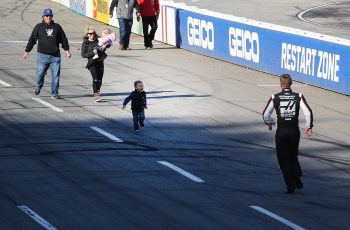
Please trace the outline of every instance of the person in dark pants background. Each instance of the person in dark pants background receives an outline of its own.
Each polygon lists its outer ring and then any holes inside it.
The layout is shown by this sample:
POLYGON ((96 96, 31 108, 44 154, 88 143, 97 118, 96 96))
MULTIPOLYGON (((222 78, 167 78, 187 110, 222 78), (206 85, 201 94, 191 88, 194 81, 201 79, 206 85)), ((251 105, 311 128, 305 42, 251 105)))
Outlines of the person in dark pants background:
POLYGON ((139 131, 139 125, 144 128, 144 123, 145 115, 144 111, 145 107, 147 109, 146 93, 147 92, 143 91, 143 82, 138 80, 134 82, 134 86, 135 90, 131 92, 129 96, 125 98, 124 102, 123 103, 123 108, 124 110, 131 99, 131 108, 133 116, 134 129, 135 131, 139 131))
POLYGON ((90 71, 92 78, 93 95, 95 102, 99 102, 102 100, 100 95, 100 91, 102 83, 104 72, 104 59, 108 56, 105 52, 106 48, 108 48, 108 45, 102 45, 100 50, 95 49, 96 46, 98 46, 98 36, 94 27, 88 26, 85 34, 83 38, 82 46, 81 51, 81 56, 88 59, 88 64, 87 62, 86 68, 90 71), (98 58, 94 60, 94 56, 98 53, 98 58))
POLYGON ((298 151, 300 138, 299 121, 299 109, 301 108, 305 116, 306 122, 306 130, 305 134, 308 136, 312 136, 313 120, 313 114, 303 95, 298 93, 291 91, 292 79, 289 74, 284 74, 280 76, 280 84, 282 91, 279 93, 273 95, 269 100, 263 112, 263 117, 265 124, 269 126, 269 130, 272 130, 272 126, 276 123, 272 117, 273 110, 275 110, 277 115, 277 128, 275 137, 277 157, 279 165, 283 175, 286 186, 286 193, 293 194, 296 188, 300 189, 304 186, 301 180, 302 172, 298 158, 298 151))
POLYGON ((69 50, 69 43, 64 31, 61 26, 53 21, 53 13, 51 9, 48 8, 43 10, 42 22, 35 26, 29 39, 23 55, 23 59, 27 59, 31 50, 32 50, 34 45, 38 42, 37 53, 37 63, 36 82, 36 86, 34 91, 35 95, 39 95, 42 88, 44 84, 44 78, 47 73, 49 67, 51 71, 51 98, 58 99, 59 97, 58 90, 59 92, 59 85, 61 65, 61 58, 59 46, 60 42, 62 44, 62 48, 65 50, 67 59, 71 57, 71 54, 69 50))
POLYGON ((112 0, 109 10, 109 14, 111 19, 113 16, 114 9, 116 6, 116 15, 118 20, 119 26, 119 33, 120 37, 119 44, 119 50, 132 50, 129 46, 130 41, 131 31, 133 23, 133 16, 134 8, 138 7, 137 3, 136 5, 136 0, 112 0))
POLYGON ((137 15, 138 21, 140 16, 141 16, 143 25, 144 43, 145 48, 153 48, 153 46, 152 42, 155 36, 156 31, 158 27, 157 21, 159 16, 159 0, 137 0, 137 3, 139 7, 137 9, 137 15), (149 25, 151 28, 150 32, 149 30, 149 25))

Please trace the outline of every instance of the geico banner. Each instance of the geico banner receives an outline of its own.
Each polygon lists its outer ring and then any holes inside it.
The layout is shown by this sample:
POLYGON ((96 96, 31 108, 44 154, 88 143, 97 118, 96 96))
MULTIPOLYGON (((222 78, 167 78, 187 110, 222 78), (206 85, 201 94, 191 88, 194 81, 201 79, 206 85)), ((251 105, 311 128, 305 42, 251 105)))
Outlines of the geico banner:
POLYGON ((180 9, 178 10, 178 21, 177 46, 186 49, 205 55, 213 57, 273 74, 290 73, 295 80, 349 95, 350 95, 350 64, 349 46, 347 46, 325 41, 287 33, 251 25, 204 15, 180 9))
POLYGON ((262 51, 261 37, 263 30, 253 27, 244 25, 230 21, 190 12, 183 10, 179 10, 178 14, 179 22, 179 30, 177 42, 177 46, 209 56, 215 57, 224 60, 258 69, 261 64, 262 51))
POLYGON ((297 80, 334 91, 350 95, 350 80, 349 76, 350 70, 349 60, 350 62, 349 49, 350 47, 343 45, 333 43, 285 33, 279 36, 275 31, 276 41, 270 42, 273 53, 279 54, 278 60, 269 60, 270 62, 274 61, 275 67, 270 66, 270 69, 276 73, 289 73, 297 80))

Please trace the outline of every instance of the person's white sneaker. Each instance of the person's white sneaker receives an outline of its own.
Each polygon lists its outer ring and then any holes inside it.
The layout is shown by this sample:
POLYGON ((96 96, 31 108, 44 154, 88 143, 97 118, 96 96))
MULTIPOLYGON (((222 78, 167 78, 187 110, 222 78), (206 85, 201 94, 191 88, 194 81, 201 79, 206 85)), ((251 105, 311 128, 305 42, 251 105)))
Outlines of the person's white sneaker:
POLYGON ((62 98, 58 95, 53 95, 52 94, 51 99, 59 99, 62 98))
POLYGON ((94 96, 95 102, 100 102, 102 99, 99 94, 100 93, 95 93, 94 96))

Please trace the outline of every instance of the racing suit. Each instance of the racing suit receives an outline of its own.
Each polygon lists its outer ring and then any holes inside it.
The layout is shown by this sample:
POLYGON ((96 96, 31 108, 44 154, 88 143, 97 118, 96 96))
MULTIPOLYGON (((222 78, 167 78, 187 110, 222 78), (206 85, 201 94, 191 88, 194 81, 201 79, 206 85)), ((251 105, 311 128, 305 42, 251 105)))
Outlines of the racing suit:
POLYGON ((273 110, 275 110, 277 115, 277 128, 275 137, 277 157, 279 165, 283 175, 287 190, 294 191, 295 187, 298 187, 298 183, 301 184, 300 178, 302 175, 302 171, 298 159, 298 150, 300 138, 299 121, 299 109, 301 108, 305 116, 306 122, 306 128, 313 128, 313 114, 303 95, 294 92, 289 88, 284 88, 281 92, 271 96, 263 112, 263 118, 266 125, 271 126, 275 123, 272 117, 273 110))

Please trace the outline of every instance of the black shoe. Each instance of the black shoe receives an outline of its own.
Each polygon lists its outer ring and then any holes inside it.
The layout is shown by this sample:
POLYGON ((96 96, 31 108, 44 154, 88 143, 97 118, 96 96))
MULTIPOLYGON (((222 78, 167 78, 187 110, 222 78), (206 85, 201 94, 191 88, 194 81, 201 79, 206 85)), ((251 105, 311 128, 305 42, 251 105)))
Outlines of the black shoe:
POLYGON ((285 191, 285 193, 289 194, 293 194, 295 190, 296 189, 287 187, 285 191))
POLYGON ((152 49, 153 47, 153 46, 152 42, 148 44, 145 44, 145 49, 149 49, 147 48, 152 49))
POLYGON ((39 95, 40 94, 40 90, 39 89, 35 89, 34 93, 36 94, 34 95, 39 95))
POLYGON ((298 178, 296 182, 296 188, 298 189, 302 189, 303 188, 303 184, 300 178, 298 178))

